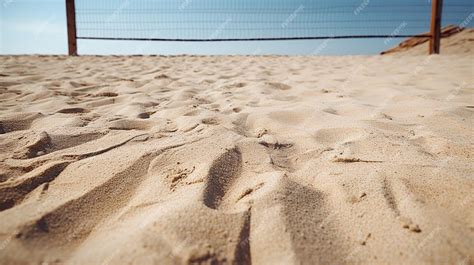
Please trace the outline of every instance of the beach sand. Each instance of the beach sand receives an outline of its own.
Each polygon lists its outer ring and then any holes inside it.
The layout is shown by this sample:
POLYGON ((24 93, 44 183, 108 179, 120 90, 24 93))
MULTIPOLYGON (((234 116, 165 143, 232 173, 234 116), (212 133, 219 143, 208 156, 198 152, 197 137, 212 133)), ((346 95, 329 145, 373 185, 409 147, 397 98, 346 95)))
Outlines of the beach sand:
POLYGON ((0 264, 397 264, 472 264, 474 251, 474 219, 473 142, 474 82, 472 54, 430 56, 412 55, 316 57, 254 56, 181 56, 169 57, 141 56, 81 57, 51 56, 2 56, 0 61, 0 264))
MULTIPOLYGON (((470 56, 474 61, 474 28, 463 28, 453 25, 445 27, 442 31, 442 37, 440 41, 440 49, 442 55, 463 55, 470 56)), ((408 38, 395 47, 386 51, 382 52, 382 54, 392 54, 390 53, 409 55, 422 55, 427 53, 429 49, 429 38, 408 38)), ((395 40, 390 38, 385 40, 386 45, 395 40)), ((423 34, 429 35, 429 31, 423 34)))

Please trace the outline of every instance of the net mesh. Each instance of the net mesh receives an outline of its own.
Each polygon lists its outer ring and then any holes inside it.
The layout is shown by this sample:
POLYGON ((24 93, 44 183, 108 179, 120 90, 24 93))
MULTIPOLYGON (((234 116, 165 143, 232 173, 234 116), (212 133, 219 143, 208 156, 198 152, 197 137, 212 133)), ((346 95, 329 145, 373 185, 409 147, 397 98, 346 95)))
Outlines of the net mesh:
MULTIPOLYGON (((429 31, 431 3, 425 0, 335 0, 321 1, 309 0, 303 1, 283 0, 126 0, 76 0, 76 14, 77 38, 82 39, 178 40, 202 41, 269 39, 291 39, 373 37, 383 36, 400 37, 414 36, 429 31)), ((458 2, 451 0, 449 4, 445 4, 443 14, 443 24, 459 24, 472 10, 472 6, 463 1, 458 2)))

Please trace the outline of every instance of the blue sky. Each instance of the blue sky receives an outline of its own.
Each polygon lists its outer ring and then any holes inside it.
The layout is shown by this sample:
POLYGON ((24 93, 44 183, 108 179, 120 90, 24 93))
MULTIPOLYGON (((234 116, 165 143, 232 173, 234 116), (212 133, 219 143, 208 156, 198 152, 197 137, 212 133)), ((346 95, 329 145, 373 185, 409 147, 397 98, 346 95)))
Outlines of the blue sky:
MULTIPOLYGON (((76 0, 78 8, 78 23, 94 20, 101 23, 78 25, 78 35, 83 36, 128 36, 155 35, 169 37, 197 37, 208 36, 220 28, 219 37, 230 37, 281 36, 365 34, 390 34, 397 30, 400 34, 419 33, 429 28, 429 0, 251 0, 169 0, 76 0), (158 6, 165 9, 182 11, 160 16, 160 25, 167 26, 161 30, 152 30, 154 26, 151 15, 146 12, 132 12, 127 16, 129 10, 147 9, 152 10, 158 6), (94 8, 111 10, 115 23, 103 23, 104 15, 100 14, 92 15, 87 11, 94 8), (317 7, 338 6, 342 6, 342 13, 323 10, 318 13, 313 11, 317 7), (247 9, 267 10, 267 6, 278 13, 263 14, 245 13, 247 9), (210 7, 215 8, 218 12, 201 14, 197 11, 210 7), (117 31, 109 31, 107 25, 112 29, 126 23, 127 30, 117 31), (401 6, 405 3, 406 7, 392 8, 389 13, 383 5, 391 5, 401 6), (239 11, 234 14, 220 13, 223 9, 239 11), (262 21, 275 22, 276 24, 262 24, 262 21), (122 8, 124 14, 112 11, 122 8), (192 30, 178 30, 173 28, 192 28, 192 30), (144 23, 127 23, 131 21, 139 21, 144 23), (144 6, 140 6, 136 3, 148 3, 144 6), (315 29, 314 23, 321 23, 315 29)), ((368 40, 333 40, 289 41, 194 43, 79 40, 79 54, 86 54, 287 54, 291 55, 304 54, 338 55, 357 54, 375 54, 396 45, 401 39, 370 39, 368 40)), ((64 0, 0 0, 0 54, 67 54, 66 22, 64 0)), ((473 27, 473 6, 471 0, 445 0, 443 24, 462 24, 473 27)))

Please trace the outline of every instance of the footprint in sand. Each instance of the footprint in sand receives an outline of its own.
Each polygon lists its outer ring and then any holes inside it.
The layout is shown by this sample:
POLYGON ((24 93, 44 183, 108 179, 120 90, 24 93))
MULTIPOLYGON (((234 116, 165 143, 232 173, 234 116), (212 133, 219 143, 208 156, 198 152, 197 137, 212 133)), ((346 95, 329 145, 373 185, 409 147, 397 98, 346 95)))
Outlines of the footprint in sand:
POLYGON ((69 114, 84 113, 88 113, 89 111, 88 109, 77 107, 73 107, 75 108, 68 108, 62 109, 56 112, 58 113, 69 114))
POLYGON ((206 125, 218 125, 219 123, 219 121, 215 118, 203 118, 201 122, 206 125))
POLYGON ((239 107, 236 107, 232 108, 232 110, 234 113, 238 113, 242 111, 243 110, 239 107))
POLYGON ((83 87, 91 85, 90 84, 82 82, 78 82, 72 81, 68 83, 74 88, 78 88, 83 87))
POLYGON ((154 126, 153 125, 150 121, 141 120, 121 119, 123 120, 119 120, 111 122, 109 126, 109 129, 114 130, 145 130, 149 129, 154 126))
POLYGON ((273 82, 268 82, 265 84, 271 88, 279 90, 288 90, 292 88, 292 87, 288 85, 283 83, 273 82))
POLYGON ((25 146, 20 149, 15 151, 15 155, 13 157, 17 159, 21 159, 32 158, 37 156, 44 155, 47 151, 47 150, 51 145, 51 139, 49 135, 45 132, 43 131, 36 136, 36 138, 25 146))
POLYGON ((117 93, 111 92, 100 92, 102 93, 98 93, 93 96, 95 97, 117 97, 118 95, 117 93))
POLYGON ((2 134, 15 131, 26 130, 30 128, 33 122, 37 119, 44 117, 44 115, 40 113, 16 113, 4 117, 3 119, 0 119, 0 134, 2 134))

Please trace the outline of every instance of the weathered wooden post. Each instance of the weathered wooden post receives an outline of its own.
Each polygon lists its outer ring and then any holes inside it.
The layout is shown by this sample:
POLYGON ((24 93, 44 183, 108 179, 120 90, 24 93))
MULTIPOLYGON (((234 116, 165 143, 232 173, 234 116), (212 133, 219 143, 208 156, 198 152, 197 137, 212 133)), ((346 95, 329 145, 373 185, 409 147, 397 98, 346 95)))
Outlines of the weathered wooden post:
POLYGON ((67 20, 68 42, 68 52, 70 56, 77 56, 77 41, 76 37, 77 37, 76 30, 76 26, 75 5, 75 0, 66 0, 66 14, 67 20))
POLYGON ((431 21, 430 32, 431 38, 430 36, 429 50, 429 54, 439 54, 440 52, 441 27, 442 9, 443 4, 443 0, 431 0, 432 2, 432 8, 431 21))

